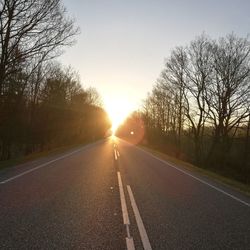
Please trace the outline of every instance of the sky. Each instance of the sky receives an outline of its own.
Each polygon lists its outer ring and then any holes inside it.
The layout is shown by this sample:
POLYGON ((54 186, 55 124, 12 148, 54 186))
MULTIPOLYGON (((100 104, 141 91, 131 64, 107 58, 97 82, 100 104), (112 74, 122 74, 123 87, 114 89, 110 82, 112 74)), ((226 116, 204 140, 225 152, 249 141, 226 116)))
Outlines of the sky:
POLYGON ((62 0, 68 11, 68 15, 74 18, 81 31, 77 38, 77 43, 72 47, 66 49, 64 54, 59 60, 65 65, 71 65, 80 75, 83 87, 95 87, 102 97, 105 106, 110 114, 117 117, 117 123, 129 112, 140 107, 141 103, 154 84, 164 66, 164 59, 170 55, 171 49, 180 45, 186 45, 197 36, 204 32, 213 38, 217 38, 233 32, 239 36, 246 37, 250 32, 250 0, 238 0, 167 0, 62 0))

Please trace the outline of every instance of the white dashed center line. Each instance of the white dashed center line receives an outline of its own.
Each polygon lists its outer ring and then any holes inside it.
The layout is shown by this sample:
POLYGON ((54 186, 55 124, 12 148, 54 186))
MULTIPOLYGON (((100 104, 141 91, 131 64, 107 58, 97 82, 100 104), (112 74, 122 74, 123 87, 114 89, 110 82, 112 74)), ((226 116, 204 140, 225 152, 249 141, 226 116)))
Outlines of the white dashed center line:
POLYGON ((115 148, 114 150, 115 160, 117 160, 117 154, 115 148))
POLYGON ((123 219, 124 224, 126 227, 127 234, 126 241, 127 249, 130 250, 135 250, 134 243, 133 239, 130 234, 129 227, 130 223, 128 213, 125 196, 123 186, 121 177, 120 172, 117 172, 118 180, 119 189, 121 204, 123 219))

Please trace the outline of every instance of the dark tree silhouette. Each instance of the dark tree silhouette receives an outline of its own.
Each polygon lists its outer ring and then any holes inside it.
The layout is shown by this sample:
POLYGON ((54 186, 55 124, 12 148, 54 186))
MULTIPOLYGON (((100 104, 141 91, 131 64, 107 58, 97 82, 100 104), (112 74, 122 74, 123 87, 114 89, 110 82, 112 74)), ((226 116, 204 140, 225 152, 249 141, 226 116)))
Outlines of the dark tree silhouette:
POLYGON ((93 89, 84 90, 80 83, 78 75, 70 68, 64 68, 52 60, 62 53, 64 47, 74 44, 76 35, 79 31, 75 26, 73 20, 69 18, 61 0, 0 0, 0 160, 5 160, 22 155, 62 145, 85 142, 102 137, 109 126, 106 114, 100 106, 101 102, 97 91, 93 89))
MULTIPOLYGON (((145 136, 141 141, 168 153, 197 164, 202 167, 206 167, 220 173, 248 183, 250 182, 249 150, 249 132, 250 128, 249 121, 250 99, 250 41, 246 38, 239 38, 232 34, 214 41, 204 34, 198 37, 187 46, 175 48, 165 63, 165 67, 155 85, 144 102, 140 113, 145 129, 145 136)), ((129 123, 121 127, 119 132, 122 136, 122 131, 129 127, 129 123)))

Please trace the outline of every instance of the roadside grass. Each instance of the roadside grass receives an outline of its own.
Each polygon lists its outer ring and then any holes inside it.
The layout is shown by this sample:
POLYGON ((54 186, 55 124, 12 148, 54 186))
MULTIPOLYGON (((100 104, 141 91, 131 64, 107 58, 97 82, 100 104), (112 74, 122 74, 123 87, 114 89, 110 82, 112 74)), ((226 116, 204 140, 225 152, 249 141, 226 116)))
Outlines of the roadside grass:
POLYGON ((171 163, 176 166, 185 169, 199 174, 205 177, 208 177, 222 184, 241 192, 246 195, 250 197, 250 185, 247 185, 240 182, 218 174, 208 170, 196 166, 192 164, 173 157, 144 145, 137 145, 141 148, 164 160, 171 163))
POLYGON ((66 146, 57 147, 53 149, 43 151, 39 152, 32 153, 28 155, 9 160, 4 161, 0 161, 0 171, 4 169, 8 168, 31 161, 39 159, 43 157, 53 156, 58 154, 63 153, 71 149, 86 145, 87 143, 83 143, 79 144, 74 144, 66 146))

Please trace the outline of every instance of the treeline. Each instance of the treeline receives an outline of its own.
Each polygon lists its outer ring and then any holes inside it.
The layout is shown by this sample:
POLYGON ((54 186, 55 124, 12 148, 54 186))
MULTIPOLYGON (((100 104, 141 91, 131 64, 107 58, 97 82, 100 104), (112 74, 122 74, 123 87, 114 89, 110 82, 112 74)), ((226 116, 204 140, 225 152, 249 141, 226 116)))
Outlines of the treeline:
POLYGON ((7 160, 18 156, 59 146, 90 141, 103 137, 109 125, 106 113, 101 107, 100 97, 94 89, 83 89, 80 83, 78 75, 70 68, 65 68, 53 60, 61 54, 64 47, 74 44, 75 37, 78 33, 78 28, 74 27, 74 22, 68 16, 60 0, 2 0, 0 4, 0 127, 0 160, 7 160))
MULTIPOLYGON (((146 99, 140 112, 133 115, 129 120, 142 120, 144 124, 143 129, 145 134, 143 141, 173 155, 202 167, 209 168, 221 174, 237 179, 246 183, 250 183, 250 61, 250 41, 246 38, 240 38, 232 34, 214 41, 204 34, 198 37, 187 46, 175 48, 165 62, 165 66, 153 89, 146 99)), ((127 127, 127 133, 132 129, 127 127)))

